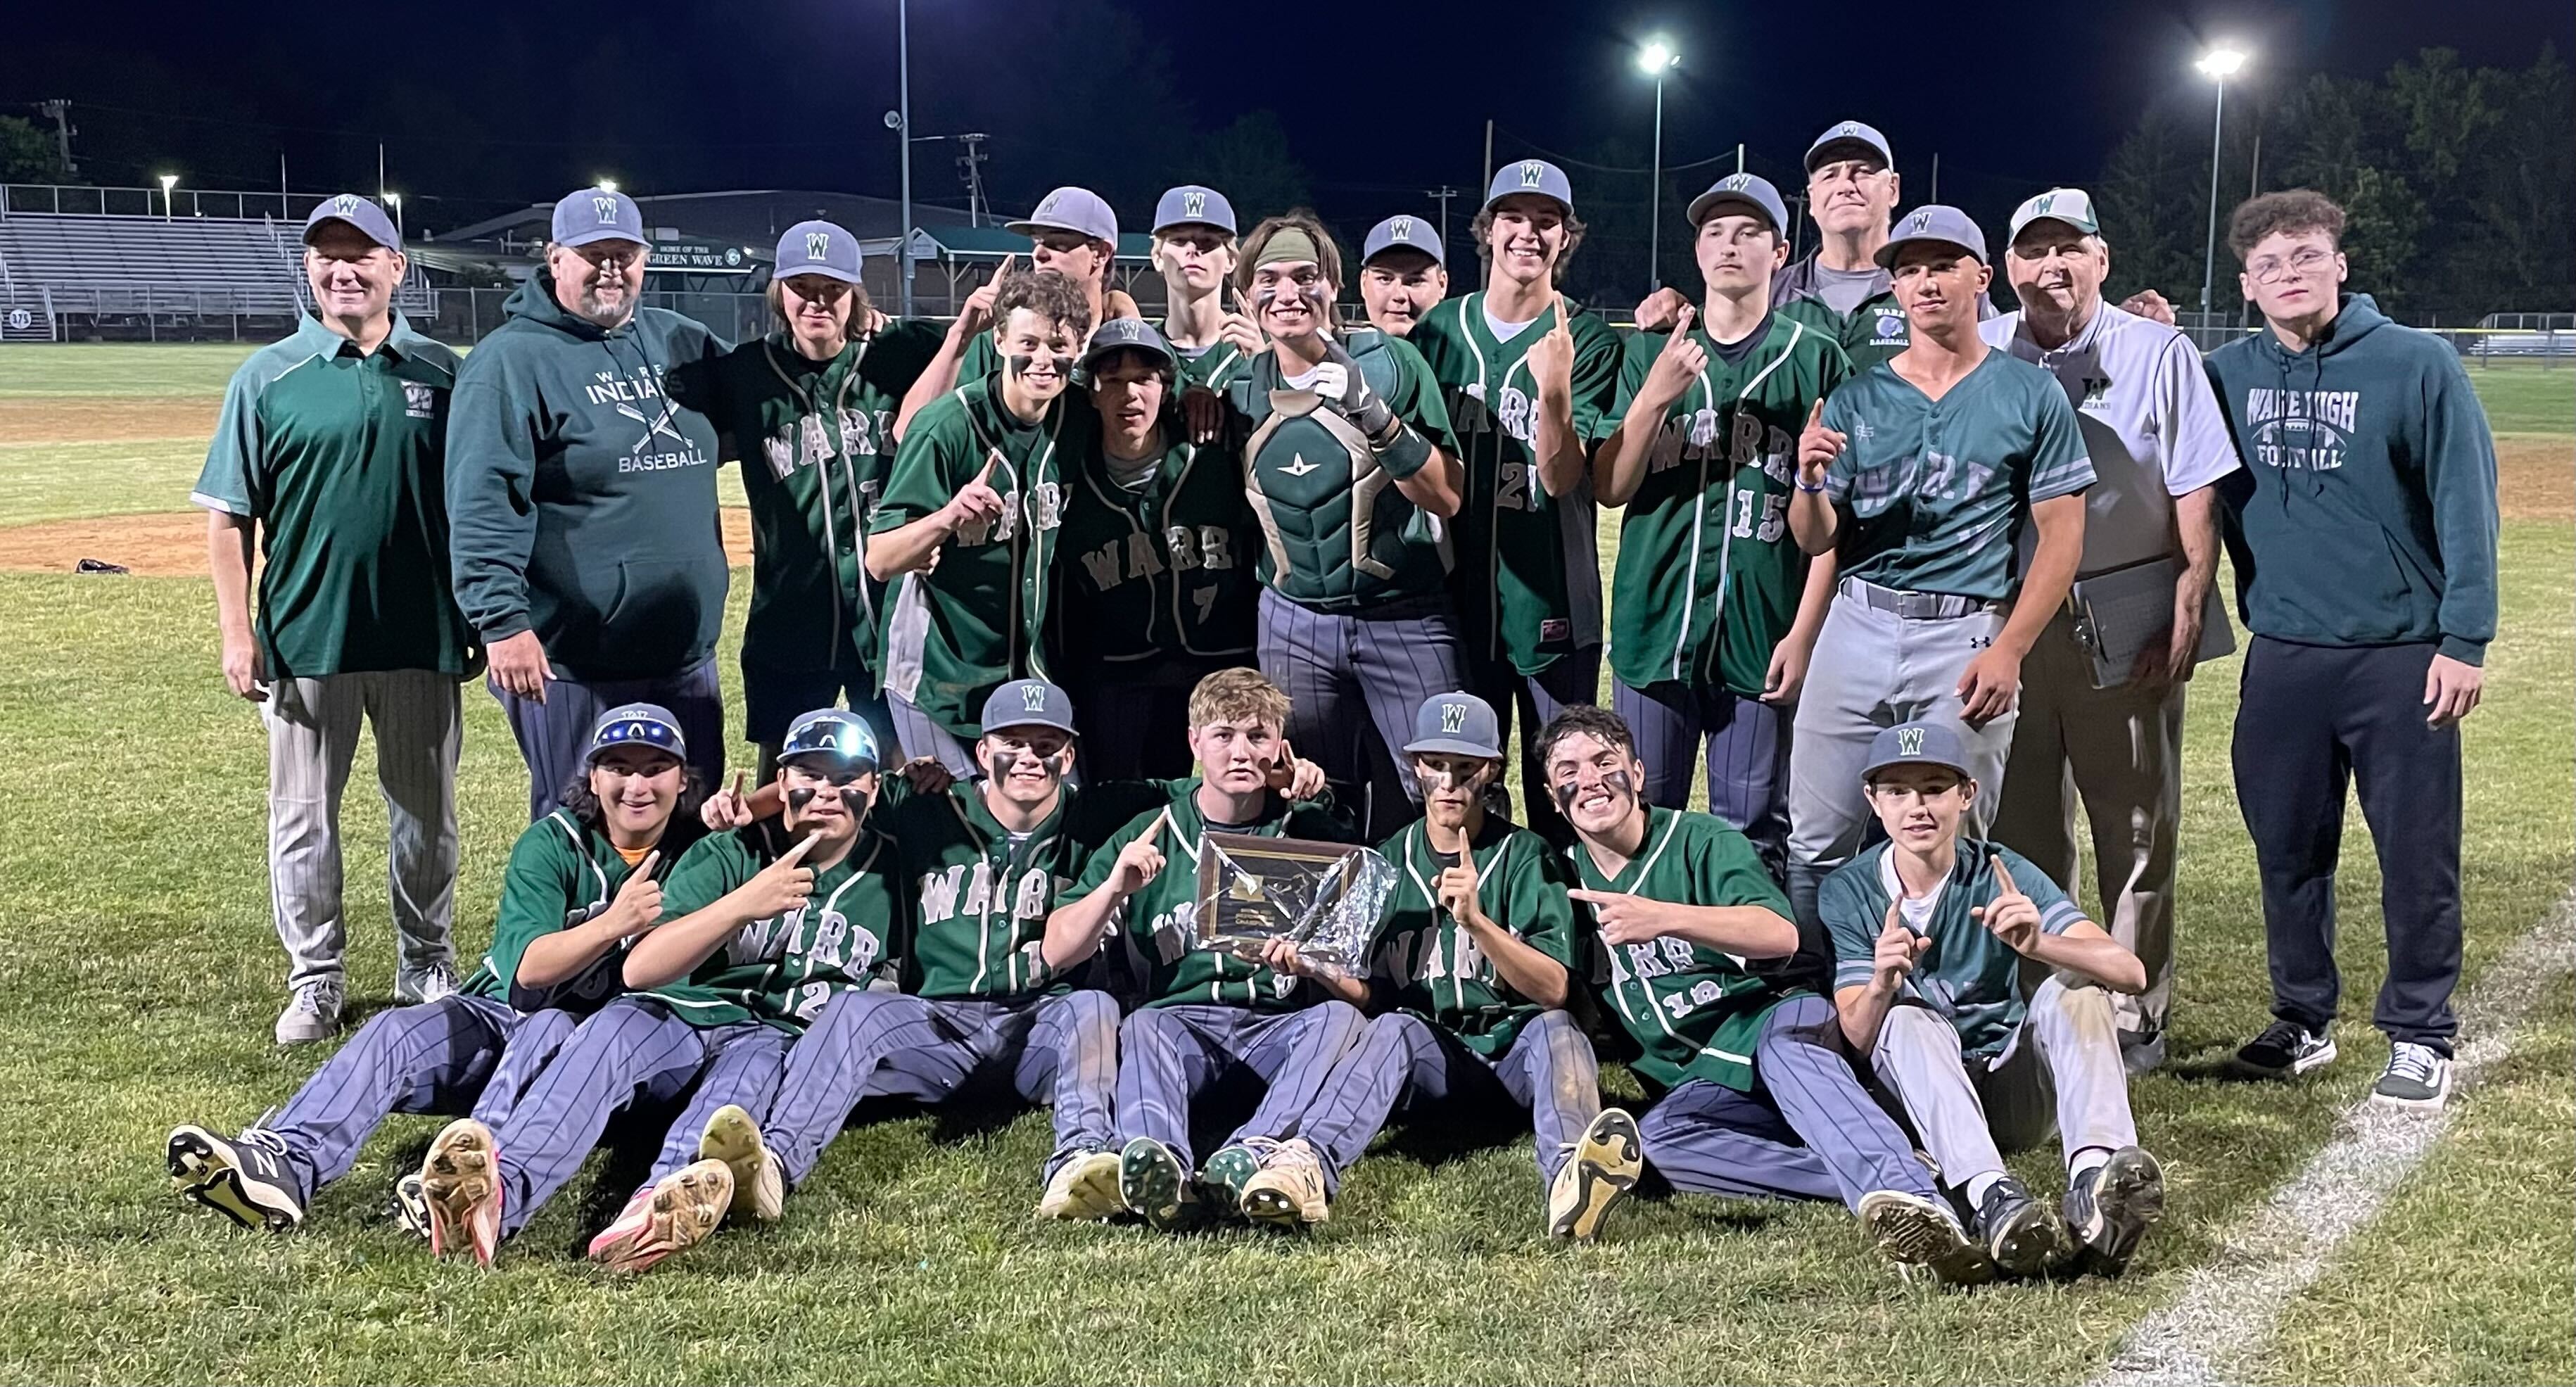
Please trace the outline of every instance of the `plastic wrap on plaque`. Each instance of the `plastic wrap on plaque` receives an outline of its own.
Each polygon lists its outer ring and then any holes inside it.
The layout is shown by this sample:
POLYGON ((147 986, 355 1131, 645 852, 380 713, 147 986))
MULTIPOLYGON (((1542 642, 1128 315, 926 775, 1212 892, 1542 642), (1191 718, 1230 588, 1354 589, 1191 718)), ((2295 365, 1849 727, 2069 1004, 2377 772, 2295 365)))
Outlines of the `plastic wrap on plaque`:
POLYGON ((1395 884, 1395 869, 1372 848, 1330 842, 1209 832, 1202 837, 1198 871, 1197 943, 1202 949, 1253 950, 1276 938, 1291 939, 1303 956, 1356 974, 1375 930, 1383 903, 1395 884))

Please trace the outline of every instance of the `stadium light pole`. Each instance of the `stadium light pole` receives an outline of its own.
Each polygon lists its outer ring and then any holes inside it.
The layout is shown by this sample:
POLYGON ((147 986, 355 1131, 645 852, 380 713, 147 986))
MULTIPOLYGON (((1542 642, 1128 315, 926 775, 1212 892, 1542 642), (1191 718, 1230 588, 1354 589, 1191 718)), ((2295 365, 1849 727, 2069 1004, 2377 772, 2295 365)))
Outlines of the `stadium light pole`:
POLYGON ((1660 161, 1665 75, 1678 64, 1678 54, 1667 40, 1658 36, 1649 40, 1640 48, 1636 60, 1639 70, 1655 80, 1655 115, 1651 169, 1649 250, 1650 289, 1659 289, 1660 199, 1660 161))
POLYGON ((404 233, 403 223, 402 197, 399 192, 385 191, 382 196, 392 209, 397 226, 398 236, 404 233))
POLYGON ((178 180, 178 174, 158 174, 158 180, 164 193, 165 207, 165 221, 173 219, 172 192, 178 180))
POLYGON ((901 164, 900 177, 900 222, 897 240, 898 275, 902 313, 908 318, 914 314, 914 291, 909 244, 912 216, 909 105, 908 20, 908 0, 898 0, 899 103, 901 164))
POLYGON ((2214 304, 2214 254, 2219 192, 2218 180, 2223 128, 2224 93, 2226 80, 2241 71, 2248 60, 2247 53, 2223 42, 2201 56, 2195 63, 2196 70, 2212 81, 2216 90, 2211 164, 2208 227, 2205 243, 2204 276, 2201 298, 2201 328, 2206 334, 2214 304))

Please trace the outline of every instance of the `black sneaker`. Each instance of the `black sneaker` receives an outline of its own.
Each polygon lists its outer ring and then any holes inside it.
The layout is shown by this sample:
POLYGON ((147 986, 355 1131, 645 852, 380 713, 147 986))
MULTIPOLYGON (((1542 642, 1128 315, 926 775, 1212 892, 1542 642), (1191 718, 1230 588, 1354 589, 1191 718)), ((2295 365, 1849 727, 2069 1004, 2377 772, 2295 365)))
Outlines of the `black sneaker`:
POLYGON ((2160 1165, 2141 1147, 2129 1146, 2114 1152, 2106 1162, 2072 1181, 2064 1202, 2064 1222, 2085 1263, 2084 1269, 2115 1277, 2125 1270, 2146 1230, 2162 1217, 2165 1197, 2160 1165))
POLYGON ((1978 1206, 1973 1232, 1990 1261, 2009 1276, 2033 1276, 2043 1273, 2057 1257, 2065 1236, 2056 1212, 2034 1197, 2018 1180, 2006 1175, 1992 1182, 1978 1206))
POLYGON ((2445 1104, 2452 1083, 2453 1059, 2422 1043, 2395 1041, 2389 1063, 2370 1095, 2375 1105, 2437 1112, 2445 1104))
POLYGON ((174 1185, 185 1198, 221 1213, 244 1228, 284 1233, 301 1223, 304 1211, 282 1138, 267 1129, 253 1127, 229 1142, 200 1127, 184 1124, 173 1129, 167 1138, 165 1164, 174 1185))
POLYGON ((2235 1066, 2241 1071, 2265 1077, 2289 1077, 2302 1074, 2333 1061, 2338 1055, 2329 1028, 2312 1033, 2293 1021, 2276 1020, 2235 1053, 2235 1066))

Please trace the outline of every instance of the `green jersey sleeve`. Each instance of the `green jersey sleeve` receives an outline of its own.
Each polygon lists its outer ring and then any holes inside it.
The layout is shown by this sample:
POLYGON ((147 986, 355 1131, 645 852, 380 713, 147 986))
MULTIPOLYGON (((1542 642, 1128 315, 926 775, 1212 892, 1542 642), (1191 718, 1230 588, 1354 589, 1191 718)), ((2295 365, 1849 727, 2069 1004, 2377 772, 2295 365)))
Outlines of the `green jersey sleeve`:
MULTIPOLYGON (((2038 866, 2012 849, 1988 844, 1988 850, 2003 861, 2017 889, 2031 900, 2041 915, 2041 931, 2058 936, 2087 918, 2080 907, 2038 866)), ((2000 891, 2000 882, 1989 874, 1986 879, 1985 901, 1990 902, 2000 891)))
POLYGON ((1499 921, 1536 950, 1573 970, 1577 964, 1576 932, 1567 871, 1558 856, 1533 836, 1518 845, 1526 850, 1516 852, 1506 879, 1503 902, 1506 913, 1499 921))
POLYGON ((268 378, 262 359, 254 356, 237 369, 228 384, 219 419, 191 499, 201 507, 243 517, 262 515, 263 428, 259 413, 259 395, 268 378))
POLYGON ((1395 388, 1389 392, 1388 406, 1428 442, 1453 459, 1461 454, 1444 398, 1428 365, 1418 350, 1399 338, 1384 338, 1384 347, 1395 364, 1395 388))
POLYGON ((744 829, 705 836, 686 851, 665 878, 661 921, 667 923, 704 909, 742 885, 764 865, 746 845, 746 835, 762 832, 762 825, 756 823, 744 829))
POLYGON ((1607 422, 1624 386, 1624 349, 1618 333, 1599 317, 1587 314, 1572 319, 1571 331, 1577 346, 1571 374, 1572 423, 1577 440, 1596 440, 1616 431, 1616 422, 1607 422))
POLYGON ((1836 989, 1867 986, 1873 977, 1877 938, 1883 926, 1887 902, 1877 882, 1878 854, 1865 852, 1829 875, 1818 887, 1817 910, 1831 942, 1835 959, 1832 985, 1836 989))
POLYGON ((869 523, 870 533, 885 533, 924 518, 946 506, 972 474, 964 469, 976 456, 976 443, 963 399, 953 391, 921 410, 899 444, 883 495, 869 523))

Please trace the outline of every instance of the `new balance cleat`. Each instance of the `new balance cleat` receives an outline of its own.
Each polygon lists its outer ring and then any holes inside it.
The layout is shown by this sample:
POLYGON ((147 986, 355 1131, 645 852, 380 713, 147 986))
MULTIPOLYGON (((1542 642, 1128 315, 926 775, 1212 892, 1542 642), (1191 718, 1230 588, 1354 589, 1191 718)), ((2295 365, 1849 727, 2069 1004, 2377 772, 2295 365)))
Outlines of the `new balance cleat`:
POLYGON ((1077 1153, 1056 1170, 1035 1213, 1042 1220, 1089 1221, 1109 1218, 1124 1209, 1122 1181, 1123 1162, 1119 1156, 1102 1150, 1077 1153))
POLYGON ((244 1228, 285 1233, 300 1224, 305 1212, 281 1137, 265 1128, 252 1128, 230 1142, 201 1127, 184 1124, 173 1129, 166 1142, 166 1167, 175 1187, 185 1198, 222 1214, 244 1228))
POLYGON ((2165 1197, 2160 1165, 2141 1147, 2129 1146, 2114 1152, 2106 1162, 2071 1182, 2064 1203, 2066 1227, 2088 1270, 2115 1277, 2124 1271, 2145 1233, 2163 1214, 2165 1197))
POLYGON ((2338 1053, 2329 1028, 2311 1032, 2294 1022, 2277 1019, 2235 1053, 2234 1067, 2244 1073, 2261 1077, 2290 1077, 2301 1075, 2335 1060, 2338 1053))
POLYGON ((587 1257, 613 1272, 639 1273, 706 1240, 720 1226, 733 1199, 735 1177, 724 1161, 703 1158, 663 1178, 631 1199, 617 1218, 590 1242, 587 1257))
POLYGON ((470 1252, 479 1265, 490 1266, 497 1252, 504 1195, 498 1173, 498 1151, 492 1132, 483 1124, 470 1118, 452 1122, 433 1139, 420 1172, 422 1195, 428 1211, 431 1255, 444 1256, 461 1249, 470 1252))
POLYGON ((1309 1143, 1299 1137, 1279 1142, 1264 1158, 1260 1169, 1245 1182, 1238 1202, 1242 1213, 1248 1220, 1274 1227, 1297 1229, 1322 1223, 1329 1219, 1329 1196, 1320 1160, 1309 1143))
POLYGON ((2042 1274, 2057 1259, 2065 1234, 2056 1212, 2032 1196, 2022 1182, 2006 1175, 1991 1182, 1974 1219, 1974 1234, 1986 1257, 2008 1276, 2027 1277, 2042 1274))
POLYGON ((775 1222, 783 1215, 784 1179, 776 1157, 767 1149, 757 1125, 744 1108, 729 1103, 719 1108, 708 1120, 697 1153, 700 1159, 723 1162, 731 1172, 737 1208, 759 1222, 775 1222))
POLYGON ((1605 1107, 1587 1127, 1571 1157, 1559 1168, 1550 1189, 1547 1229, 1549 1236, 1587 1241, 1597 1236, 1610 1209, 1636 1185, 1643 1171, 1642 1141, 1635 1119, 1622 1109, 1605 1107))
POLYGON ((1942 1285, 1975 1285, 1991 1279, 1995 1268, 1983 1250, 1971 1240, 1953 1213, 1943 1205, 1911 1193, 1881 1189, 1863 1196, 1858 1211, 1862 1224, 1878 1248, 1902 1267, 1927 1269, 1942 1285))
POLYGON ((391 1215, 397 1227, 424 1240, 429 1239, 431 1227, 429 1207, 421 1174, 416 1171, 401 1176, 394 1185, 391 1215))
POLYGON ((1151 1138, 1139 1137, 1128 1142, 1119 1155, 1118 1187, 1122 1204, 1156 1230, 1168 1232, 1185 1227, 1190 1222, 1187 1211, 1193 1207, 1188 1191, 1188 1170, 1168 1146, 1151 1138))

